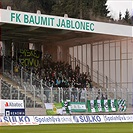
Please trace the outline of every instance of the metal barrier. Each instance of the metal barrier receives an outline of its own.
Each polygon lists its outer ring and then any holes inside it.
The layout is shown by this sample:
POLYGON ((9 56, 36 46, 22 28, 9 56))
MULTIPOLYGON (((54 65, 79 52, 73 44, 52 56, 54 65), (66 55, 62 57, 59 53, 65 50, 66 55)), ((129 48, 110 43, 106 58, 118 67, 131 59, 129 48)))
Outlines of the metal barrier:
POLYGON ((69 100, 73 102, 87 102, 88 98, 89 100, 102 99, 125 99, 127 103, 127 107, 129 106, 133 106, 132 100, 133 94, 133 92, 124 92, 121 88, 121 91, 117 92, 117 95, 115 89, 105 89, 108 91, 102 91, 102 89, 92 88, 92 90, 91 91, 86 89, 87 88, 67 88, 51 87, 50 89, 46 88, 44 88, 44 91, 38 90, 37 89, 33 87, 35 89, 31 91, 27 86, 27 89, 24 85, 24 90, 20 89, 20 87, 18 87, 16 88, 2 80, 1 81, 1 98, 4 99, 19 99, 24 100, 25 106, 25 108, 34 108, 43 107, 44 103, 58 103, 62 101, 63 100, 69 100), (120 96, 122 97, 119 97, 120 96))

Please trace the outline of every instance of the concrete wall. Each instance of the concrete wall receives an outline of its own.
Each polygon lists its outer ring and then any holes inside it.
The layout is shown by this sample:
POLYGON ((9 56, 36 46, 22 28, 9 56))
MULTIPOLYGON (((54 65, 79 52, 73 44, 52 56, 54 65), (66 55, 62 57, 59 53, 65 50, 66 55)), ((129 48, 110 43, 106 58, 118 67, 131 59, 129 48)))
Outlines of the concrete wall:
POLYGON ((27 116, 45 116, 46 114, 46 109, 44 108, 26 108, 25 111, 27 116))

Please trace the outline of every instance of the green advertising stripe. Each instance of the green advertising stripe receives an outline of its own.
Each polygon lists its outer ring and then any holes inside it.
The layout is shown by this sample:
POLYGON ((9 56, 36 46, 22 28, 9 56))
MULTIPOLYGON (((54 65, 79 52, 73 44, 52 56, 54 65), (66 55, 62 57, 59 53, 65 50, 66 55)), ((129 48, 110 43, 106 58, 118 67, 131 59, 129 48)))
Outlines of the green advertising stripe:
POLYGON ((118 102, 116 98, 114 101, 114 105, 116 109, 117 112, 118 110, 118 102))
POLYGON ((102 111, 105 112, 104 104, 104 100, 101 100, 102 111))
POLYGON ((84 109, 71 109, 71 112, 86 112, 86 110, 84 109))
POLYGON ((91 107, 90 100, 87 100, 88 112, 92 112, 91 109, 91 107))
POLYGON ((111 101, 112 100, 108 100, 108 108, 109 112, 112 112, 111 101))

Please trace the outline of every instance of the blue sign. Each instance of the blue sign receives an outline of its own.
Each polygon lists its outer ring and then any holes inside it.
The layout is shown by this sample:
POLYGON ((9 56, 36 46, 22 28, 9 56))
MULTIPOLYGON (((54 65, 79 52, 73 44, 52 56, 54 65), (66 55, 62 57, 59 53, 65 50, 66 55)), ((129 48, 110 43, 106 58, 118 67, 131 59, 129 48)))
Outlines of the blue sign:
POLYGON ((81 115, 77 116, 74 116, 72 117, 73 121, 73 123, 99 123, 104 122, 103 117, 104 116, 96 115, 81 115))
POLYGON ((25 116, 25 109, 5 109, 5 116, 25 116))
POLYGON ((27 123, 31 122, 31 121, 30 117, 26 116, 4 116, 3 119, 4 122, 13 122, 11 123, 17 122, 21 122, 19 123, 23 122, 27 122, 27 123))

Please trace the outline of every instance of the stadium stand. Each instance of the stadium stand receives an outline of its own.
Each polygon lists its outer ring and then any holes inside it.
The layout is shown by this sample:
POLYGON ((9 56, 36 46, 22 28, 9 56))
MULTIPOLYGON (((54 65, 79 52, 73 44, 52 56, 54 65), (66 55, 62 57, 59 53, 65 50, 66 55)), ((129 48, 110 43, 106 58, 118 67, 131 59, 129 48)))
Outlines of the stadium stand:
MULTIPOLYGON (((2 99, 9 99, 18 100, 16 99, 20 100, 24 100, 24 102, 26 102, 25 106, 29 108, 33 107, 34 103, 34 100, 33 102, 32 97, 25 96, 24 91, 23 93, 16 88, 14 87, 10 84, 3 80, 1 80, 1 85, 2 85, 1 87, 1 91, 2 99)), ((35 107, 41 107, 41 105, 37 103, 35 103, 35 107)))

